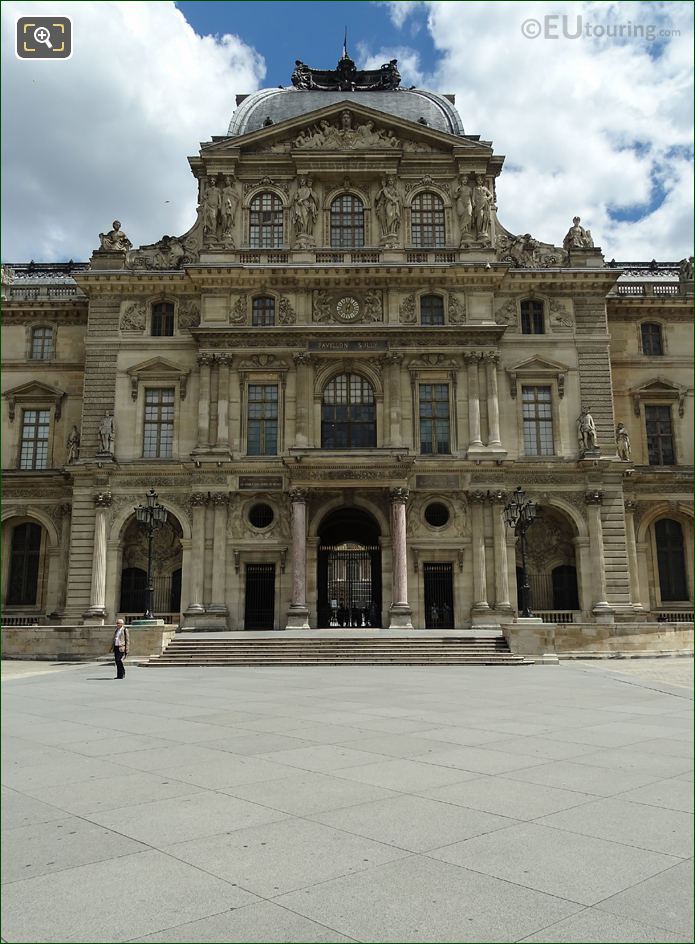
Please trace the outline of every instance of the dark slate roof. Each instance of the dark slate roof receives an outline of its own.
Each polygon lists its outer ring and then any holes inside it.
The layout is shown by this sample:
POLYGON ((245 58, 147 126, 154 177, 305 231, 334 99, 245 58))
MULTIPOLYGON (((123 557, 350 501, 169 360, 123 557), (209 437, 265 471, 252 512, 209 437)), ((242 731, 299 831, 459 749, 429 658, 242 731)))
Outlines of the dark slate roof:
POLYGON ((423 119, 427 125, 435 130, 456 135, 464 135, 462 120, 452 102, 442 95, 420 89, 370 92, 362 91, 323 91, 282 88, 259 90, 246 97, 234 113, 229 126, 228 135, 239 136, 259 130, 264 127, 268 118, 275 124, 315 111, 335 103, 360 103, 375 110, 413 122, 423 119))

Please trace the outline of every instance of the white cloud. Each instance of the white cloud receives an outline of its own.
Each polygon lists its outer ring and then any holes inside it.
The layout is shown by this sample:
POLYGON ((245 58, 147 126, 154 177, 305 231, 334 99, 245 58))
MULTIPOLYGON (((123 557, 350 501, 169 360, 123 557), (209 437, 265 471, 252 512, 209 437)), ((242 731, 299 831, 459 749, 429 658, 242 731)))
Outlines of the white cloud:
POLYGON ((428 80, 422 70, 418 51, 408 46, 402 46, 382 47, 376 54, 372 54, 366 44, 360 43, 357 48, 358 62, 359 67, 365 69, 377 69, 384 63, 394 58, 398 60, 398 69, 402 78, 402 86, 407 88, 412 85, 422 87, 428 84, 428 80))
POLYGON ((70 61, 36 62, 16 61, 13 48, 16 16, 56 14, 55 3, 6 3, 2 4, 4 125, 3 160, 4 259, 11 260, 87 259, 98 243, 97 233, 108 230, 117 216, 134 245, 155 241, 165 233, 179 234, 195 221, 196 186, 185 157, 197 151, 198 142, 226 132, 238 93, 256 90, 266 70, 263 59, 237 36, 200 37, 171 2, 61 2, 59 12, 72 18, 75 51, 70 61))
MULTIPOLYGON (((497 153, 507 154, 507 163, 498 183, 499 216, 504 225, 516 232, 532 232, 537 238, 558 243, 577 212, 610 258, 680 258, 689 253, 692 242, 692 161, 683 155, 692 154, 692 53, 693 13, 691 4, 622 2, 543 3, 428 2, 428 29, 439 56, 433 86, 444 92, 453 92, 467 132, 492 140, 497 153), (520 30, 524 20, 567 15, 567 31, 574 34, 579 16, 583 27, 623 25, 623 38, 526 39, 520 30), (636 36, 637 27, 678 30, 681 35, 650 42, 636 36), (625 223, 610 213, 618 209, 637 220, 625 223)), ((401 26, 417 4, 391 3, 391 18, 401 26)))

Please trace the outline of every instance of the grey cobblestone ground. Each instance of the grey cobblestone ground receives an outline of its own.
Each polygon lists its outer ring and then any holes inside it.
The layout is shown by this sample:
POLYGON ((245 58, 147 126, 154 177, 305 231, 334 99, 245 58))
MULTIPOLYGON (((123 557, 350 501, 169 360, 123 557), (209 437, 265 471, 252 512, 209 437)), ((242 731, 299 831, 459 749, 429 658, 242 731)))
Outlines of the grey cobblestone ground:
POLYGON ((681 942, 692 941, 692 660, 664 659, 511 667, 355 667, 172 669, 129 667, 126 681, 114 687, 111 665, 4 664, 3 669, 2 868, 2 941, 13 942, 395 941, 681 942))

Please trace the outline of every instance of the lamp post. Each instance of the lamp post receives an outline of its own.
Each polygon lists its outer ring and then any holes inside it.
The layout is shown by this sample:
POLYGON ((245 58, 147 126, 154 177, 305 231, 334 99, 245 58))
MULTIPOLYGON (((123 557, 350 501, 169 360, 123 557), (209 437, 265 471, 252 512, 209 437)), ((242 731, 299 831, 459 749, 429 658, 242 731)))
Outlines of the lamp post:
POLYGON ((521 598, 522 617, 527 618, 532 616, 530 608, 530 592, 526 564, 526 532, 535 520, 537 511, 535 501, 527 500, 523 490, 520 485, 513 493, 509 501, 505 506, 504 511, 505 520, 508 526, 513 529, 521 548, 522 575, 521 598))
POLYGON ((136 519, 140 527, 146 532, 148 540, 148 554, 146 600, 146 609, 142 618, 146 620, 154 619, 152 612, 154 592, 152 560, 153 538, 155 531, 165 524, 167 517, 167 510, 157 502, 158 495, 152 487, 146 495, 146 504, 141 504, 135 507, 136 519))

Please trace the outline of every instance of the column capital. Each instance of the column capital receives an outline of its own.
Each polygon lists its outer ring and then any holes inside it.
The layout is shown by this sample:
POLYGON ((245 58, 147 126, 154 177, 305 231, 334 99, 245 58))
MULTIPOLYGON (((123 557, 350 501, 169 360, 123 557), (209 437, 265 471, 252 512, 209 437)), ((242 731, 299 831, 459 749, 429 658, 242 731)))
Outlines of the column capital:
POLYGON ((195 493, 192 493, 189 500, 191 506, 196 507, 201 507, 206 505, 208 501, 208 496, 204 493, 199 492, 195 493))
POLYGON ((473 504, 482 504, 486 501, 487 497, 486 493, 480 490, 478 490, 465 492, 469 502, 473 504))
POLYGON ((209 367, 212 363, 214 359, 215 355, 211 353, 207 352, 202 352, 197 355, 197 362, 200 367, 209 367))
POLYGON ((211 504, 215 507, 223 507, 227 505, 229 500, 227 493, 213 493, 210 497, 211 504))
POLYGON ((390 351, 382 355, 380 359, 384 365, 389 366, 393 365, 397 366, 401 364, 404 356, 401 352, 390 351))
POLYGON ((498 353, 494 351, 489 351, 484 353, 483 358, 487 366, 496 367, 499 362, 500 358, 498 353))
POLYGON ((493 505, 500 505, 504 506, 507 502, 508 498, 508 493, 498 490, 488 494, 488 498, 493 505))
POLYGON ((232 365, 233 356, 231 353, 220 353, 215 355, 215 360, 222 366, 226 366, 228 367, 232 365))
POLYGON ((309 364, 312 360, 312 356, 309 352, 303 351, 298 352, 294 352, 292 356, 295 364, 298 366, 304 366, 309 364))
POLYGON ((637 500, 630 498, 625 498, 624 503, 624 507, 626 512, 630 513, 634 513, 637 505, 637 500))
POLYGON ((409 499, 409 489, 404 487, 396 487, 389 490, 390 499, 392 504, 401 504, 405 505, 409 499))
POLYGON ((95 506, 98 508, 106 508, 111 506, 112 502, 112 496, 110 492, 97 492, 94 497, 95 506))
POLYGON ((468 366, 471 366, 478 363, 481 359, 482 356, 480 352, 467 351, 462 354, 464 363, 468 366))
POLYGON ((598 505, 602 504, 603 497, 603 493, 598 490, 592 490, 587 492, 584 497, 585 503, 588 505, 598 505))
POLYGON ((306 503, 308 495, 308 489, 293 487, 288 490, 289 499, 291 503, 306 503))
POLYGON ((61 515, 64 517, 70 516, 72 513, 72 504, 68 503, 64 503, 59 506, 61 515))

